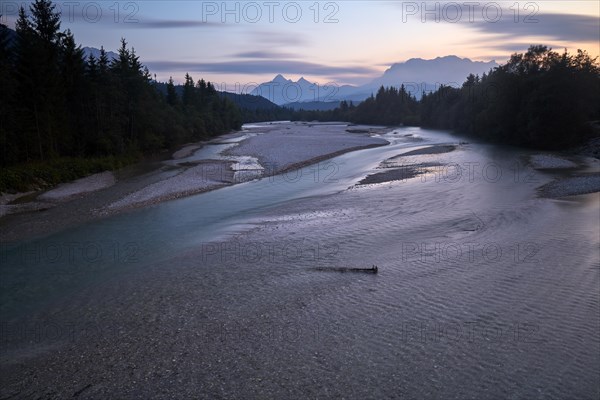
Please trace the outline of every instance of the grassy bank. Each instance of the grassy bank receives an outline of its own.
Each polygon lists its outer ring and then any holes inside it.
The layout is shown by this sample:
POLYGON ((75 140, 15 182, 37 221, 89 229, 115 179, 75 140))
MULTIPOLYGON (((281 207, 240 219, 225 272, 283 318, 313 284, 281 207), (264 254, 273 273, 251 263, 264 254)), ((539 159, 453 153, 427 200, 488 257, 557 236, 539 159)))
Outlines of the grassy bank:
POLYGON ((115 170, 139 161, 141 156, 137 154, 127 154, 129 155, 112 156, 89 158, 59 158, 47 161, 38 161, 7 167, 3 167, 0 171, 0 192, 19 192, 48 189, 60 183, 71 181, 77 179, 96 173, 115 170))

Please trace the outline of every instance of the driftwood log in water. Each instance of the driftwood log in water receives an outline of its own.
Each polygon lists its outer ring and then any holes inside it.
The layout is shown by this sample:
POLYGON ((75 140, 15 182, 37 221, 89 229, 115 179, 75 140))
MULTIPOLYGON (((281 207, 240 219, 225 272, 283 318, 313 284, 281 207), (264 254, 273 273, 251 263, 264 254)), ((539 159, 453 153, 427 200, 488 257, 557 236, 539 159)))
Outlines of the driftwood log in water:
POLYGON ((371 273, 375 274, 378 273, 378 268, 375 264, 370 268, 364 268, 342 267, 317 267, 314 269, 318 271, 339 272, 356 272, 371 273))

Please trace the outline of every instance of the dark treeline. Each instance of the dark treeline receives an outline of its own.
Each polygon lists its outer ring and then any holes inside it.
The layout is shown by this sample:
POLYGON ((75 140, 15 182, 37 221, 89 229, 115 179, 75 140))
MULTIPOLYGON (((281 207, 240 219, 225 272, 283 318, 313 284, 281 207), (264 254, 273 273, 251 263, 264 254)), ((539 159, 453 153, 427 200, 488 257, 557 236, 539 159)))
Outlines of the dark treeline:
POLYGON ((558 53, 544 46, 531 46, 525 54, 513 54, 508 62, 481 77, 470 75, 460 88, 443 87, 434 93, 424 96, 421 100, 421 126, 451 129, 491 141, 538 148, 559 149, 579 144, 589 137, 592 132, 592 121, 600 120, 600 70, 597 62, 580 49, 576 55, 571 55, 566 52, 558 53))
POLYGON ((352 102, 341 101, 340 106, 334 110, 322 111, 310 111, 302 110, 295 112, 292 118, 296 120, 346 121, 361 124, 392 125, 413 125, 418 124, 419 120, 418 114, 419 110, 419 105, 417 100, 401 85, 400 89, 393 87, 385 88, 381 86, 376 95, 372 95, 364 101, 355 106, 352 102))
POLYGON ((29 15, 21 7, 16 25, 16 38, 10 38, 11 31, 0 25, 0 134, 1 162, 3 166, 35 161, 46 161, 66 157, 81 158, 150 153, 184 142, 197 140, 240 128, 241 120, 238 108, 230 101, 219 96, 213 85, 202 80, 196 82, 187 74, 182 95, 170 91, 165 95, 161 94, 147 69, 140 62, 133 48, 129 48, 123 38, 117 59, 110 61, 103 48, 98 59, 91 56, 85 59, 70 30, 60 32, 60 15, 50 0, 37 0, 30 6, 29 15))
POLYGON ((243 106, 240 106, 240 110, 242 121, 245 123, 259 122, 293 120, 298 120, 297 116, 297 112, 289 108, 281 106, 274 108, 247 108, 243 106))
POLYGON ((582 143, 592 134, 592 121, 600 121, 600 70, 597 60, 590 58, 588 54, 579 50, 576 55, 555 52, 544 46, 531 46, 525 54, 513 54, 509 62, 481 76, 469 75, 460 89, 442 85, 436 92, 424 94, 419 102, 402 88, 380 88, 376 96, 372 96, 357 106, 343 102, 339 107, 331 111, 301 111, 295 114, 295 119, 328 121, 335 120, 344 120, 356 123, 391 125, 418 125, 432 128, 449 129, 494 142, 549 149, 560 149, 582 143))
POLYGON ((281 120, 291 120, 294 116, 294 110, 290 108, 279 106, 271 102, 264 97, 247 94, 235 94, 227 92, 221 92, 220 95, 229 99, 239 108, 243 123, 272 121, 281 120))

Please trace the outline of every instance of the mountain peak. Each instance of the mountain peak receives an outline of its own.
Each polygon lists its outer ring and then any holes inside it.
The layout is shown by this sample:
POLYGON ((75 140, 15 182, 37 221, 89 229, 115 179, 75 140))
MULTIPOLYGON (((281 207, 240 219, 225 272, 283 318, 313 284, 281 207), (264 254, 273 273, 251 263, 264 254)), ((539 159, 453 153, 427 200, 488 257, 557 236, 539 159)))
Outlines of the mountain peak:
POLYGON ((468 58, 464 58, 454 55, 447 55, 430 59, 412 58, 404 62, 394 64, 384 72, 383 76, 372 81, 369 85, 370 87, 389 86, 398 86, 403 83, 411 88, 413 92, 420 93, 424 87, 424 84, 428 84, 428 88, 434 88, 442 84, 449 85, 462 83, 470 73, 481 75, 497 65, 494 61, 487 62, 481 61, 473 61, 468 58))
MULTIPOLYGON (((453 60, 463 60, 463 58, 461 58, 455 55, 448 55, 439 57, 441 56, 436 57, 436 59, 453 60)), ((464 60, 469 60, 468 58, 464 58, 464 60)))
MULTIPOLYGON (((100 49, 99 49, 92 47, 83 47, 82 50, 83 50, 84 58, 88 59, 90 55, 92 55, 97 59, 101 58, 100 57, 100 49)), ((109 61, 116 59, 119 57, 117 53, 110 51, 104 50, 106 51, 106 55, 109 61)))
POLYGON ((273 78, 272 82, 279 82, 283 81, 287 82, 288 81, 285 77, 280 74, 279 74, 277 75, 276 75, 274 79, 273 78))

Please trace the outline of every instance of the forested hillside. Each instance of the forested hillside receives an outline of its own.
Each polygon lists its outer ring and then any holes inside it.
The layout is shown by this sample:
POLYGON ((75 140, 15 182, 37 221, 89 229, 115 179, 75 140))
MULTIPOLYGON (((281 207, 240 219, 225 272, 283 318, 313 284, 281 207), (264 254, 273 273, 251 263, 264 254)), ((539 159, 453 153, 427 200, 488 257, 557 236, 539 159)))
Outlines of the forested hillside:
POLYGON ((558 53, 544 46, 531 46, 525 54, 513 54, 509 62, 480 77, 471 74, 460 88, 443 87, 434 93, 426 95, 421 99, 421 126, 452 129, 491 141, 538 148, 561 149, 581 143, 592 133, 592 122, 600 119, 600 71, 597 61, 581 50, 574 56, 566 52, 558 53))
POLYGON ((37 0, 28 11, 21 8, 16 26, 16 38, 10 39, 11 31, 4 26, 0 27, 0 87, 0 134, 1 162, 3 166, 69 157, 82 158, 151 153, 184 142, 202 139, 240 128, 241 122, 239 110, 231 101, 218 95, 213 85, 202 80, 195 82, 190 75, 186 75, 183 95, 163 95, 157 90, 149 72, 140 61, 134 49, 122 38, 117 60, 109 61, 103 48, 99 57, 84 58, 82 50, 69 30, 61 31, 60 15, 50 0, 37 0))

